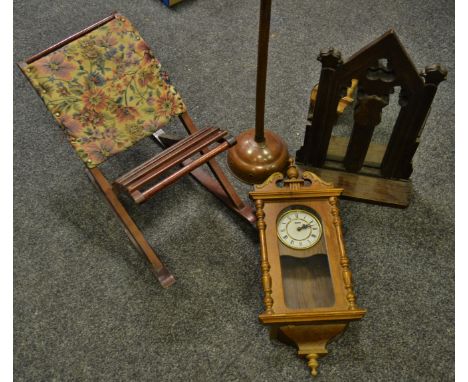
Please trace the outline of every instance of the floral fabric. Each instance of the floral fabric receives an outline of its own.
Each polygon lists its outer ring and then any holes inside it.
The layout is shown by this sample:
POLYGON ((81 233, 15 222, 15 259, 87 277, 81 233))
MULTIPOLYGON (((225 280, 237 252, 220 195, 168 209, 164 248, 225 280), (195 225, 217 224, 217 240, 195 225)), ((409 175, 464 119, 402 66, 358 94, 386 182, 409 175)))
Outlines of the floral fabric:
POLYGON ((104 25, 59 49, 22 68, 34 87, 39 93, 48 108, 66 132, 70 143, 88 167, 94 167, 113 155, 123 151, 169 122, 170 118, 185 112, 186 108, 178 92, 165 81, 166 77, 161 70, 161 66, 137 31, 126 18, 118 16, 104 25))

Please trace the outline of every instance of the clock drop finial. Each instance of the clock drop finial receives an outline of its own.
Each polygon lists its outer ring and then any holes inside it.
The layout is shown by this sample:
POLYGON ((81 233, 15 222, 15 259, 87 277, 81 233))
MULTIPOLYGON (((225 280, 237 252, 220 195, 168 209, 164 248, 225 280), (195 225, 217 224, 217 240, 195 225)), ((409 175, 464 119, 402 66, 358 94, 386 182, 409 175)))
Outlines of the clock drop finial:
POLYGON ((319 364, 317 360, 318 356, 318 354, 314 353, 310 354, 309 353, 306 357, 308 360, 308 365, 311 370, 311 375, 315 377, 316 376, 318 375, 318 371, 317 371, 319 364))

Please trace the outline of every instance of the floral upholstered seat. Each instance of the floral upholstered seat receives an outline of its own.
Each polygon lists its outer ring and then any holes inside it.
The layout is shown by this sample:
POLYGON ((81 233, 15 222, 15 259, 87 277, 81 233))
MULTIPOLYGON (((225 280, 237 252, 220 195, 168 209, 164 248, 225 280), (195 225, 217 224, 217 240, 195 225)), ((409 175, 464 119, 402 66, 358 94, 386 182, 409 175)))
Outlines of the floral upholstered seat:
POLYGON ((171 118, 185 112, 186 108, 180 96, 173 86, 167 83, 160 64, 138 32, 126 18, 119 16, 78 39, 22 68, 22 69, 44 101, 47 107, 64 129, 72 146, 88 167, 95 167, 111 156, 125 150, 143 138, 152 134, 159 128, 167 124, 171 118))

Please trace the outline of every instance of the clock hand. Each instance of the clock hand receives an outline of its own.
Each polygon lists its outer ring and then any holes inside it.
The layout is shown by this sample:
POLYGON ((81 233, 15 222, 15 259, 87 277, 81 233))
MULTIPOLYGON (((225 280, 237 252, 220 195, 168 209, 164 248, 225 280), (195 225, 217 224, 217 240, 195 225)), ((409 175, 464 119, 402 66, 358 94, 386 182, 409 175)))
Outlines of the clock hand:
POLYGON ((302 231, 300 230, 307 228, 311 226, 311 223, 307 224, 304 224, 296 229, 299 231, 302 231))

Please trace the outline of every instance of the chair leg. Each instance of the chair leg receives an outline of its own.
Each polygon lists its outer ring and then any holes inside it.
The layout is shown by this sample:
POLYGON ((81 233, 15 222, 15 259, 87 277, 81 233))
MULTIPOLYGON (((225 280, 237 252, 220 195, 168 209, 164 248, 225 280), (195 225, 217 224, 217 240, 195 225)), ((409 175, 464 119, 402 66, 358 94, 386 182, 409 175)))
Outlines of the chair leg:
POLYGON ((129 238, 138 250, 144 254, 151 263, 153 272, 162 286, 166 288, 173 284, 176 281, 172 274, 168 271, 144 237, 142 233, 128 213, 114 192, 111 185, 100 170, 97 168, 86 169, 88 177, 103 195, 123 226, 129 238))
MULTIPOLYGON (((254 209, 250 206, 245 204, 239 196, 221 168, 214 158, 206 163, 209 167, 219 186, 213 190, 214 181, 204 170, 198 169, 190 173, 195 177, 195 178, 211 192, 222 200, 229 207, 253 224, 256 222, 256 217, 254 209), (220 197, 219 188, 221 186, 223 197, 220 197)), ((189 134, 193 134, 198 130, 187 112, 185 112, 179 117, 183 125, 189 134)), ((205 153, 208 149, 204 149, 201 153, 205 153)))
MULTIPOLYGON (((256 217, 254 209, 249 205, 245 204, 239 197, 227 179, 224 173, 217 162, 213 159, 212 159, 207 163, 213 173, 214 177, 200 167, 195 169, 190 172, 190 175, 215 196, 228 206, 230 208, 252 224, 256 223, 256 217), (215 174, 220 174, 226 185, 229 186, 238 203, 236 205, 233 199, 223 186, 223 182, 215 174)), ((166 148, 178 142, 181 139, 170 136, 163 133, 156 136, 156 141, 162 148, 166 148)), ((188 165, 194 161, 192 159, 188 159, 181 163, 183 167, 188 165)))
MULTIPOLYGON (((219 182, 209 174, 209 172, 204 170, 201 168, 197 168, 190 173, 197 181, 211 192, 215 196, 223 202, 230 208, 248 221, 255 226, 256 221, 256 217, 254 209, 250 206, 244 203, 240 206, 234 205, 232 201, 221 186, 219 182)), ((190 160, 183 162, 183 166, 189 164, 190 160)))

